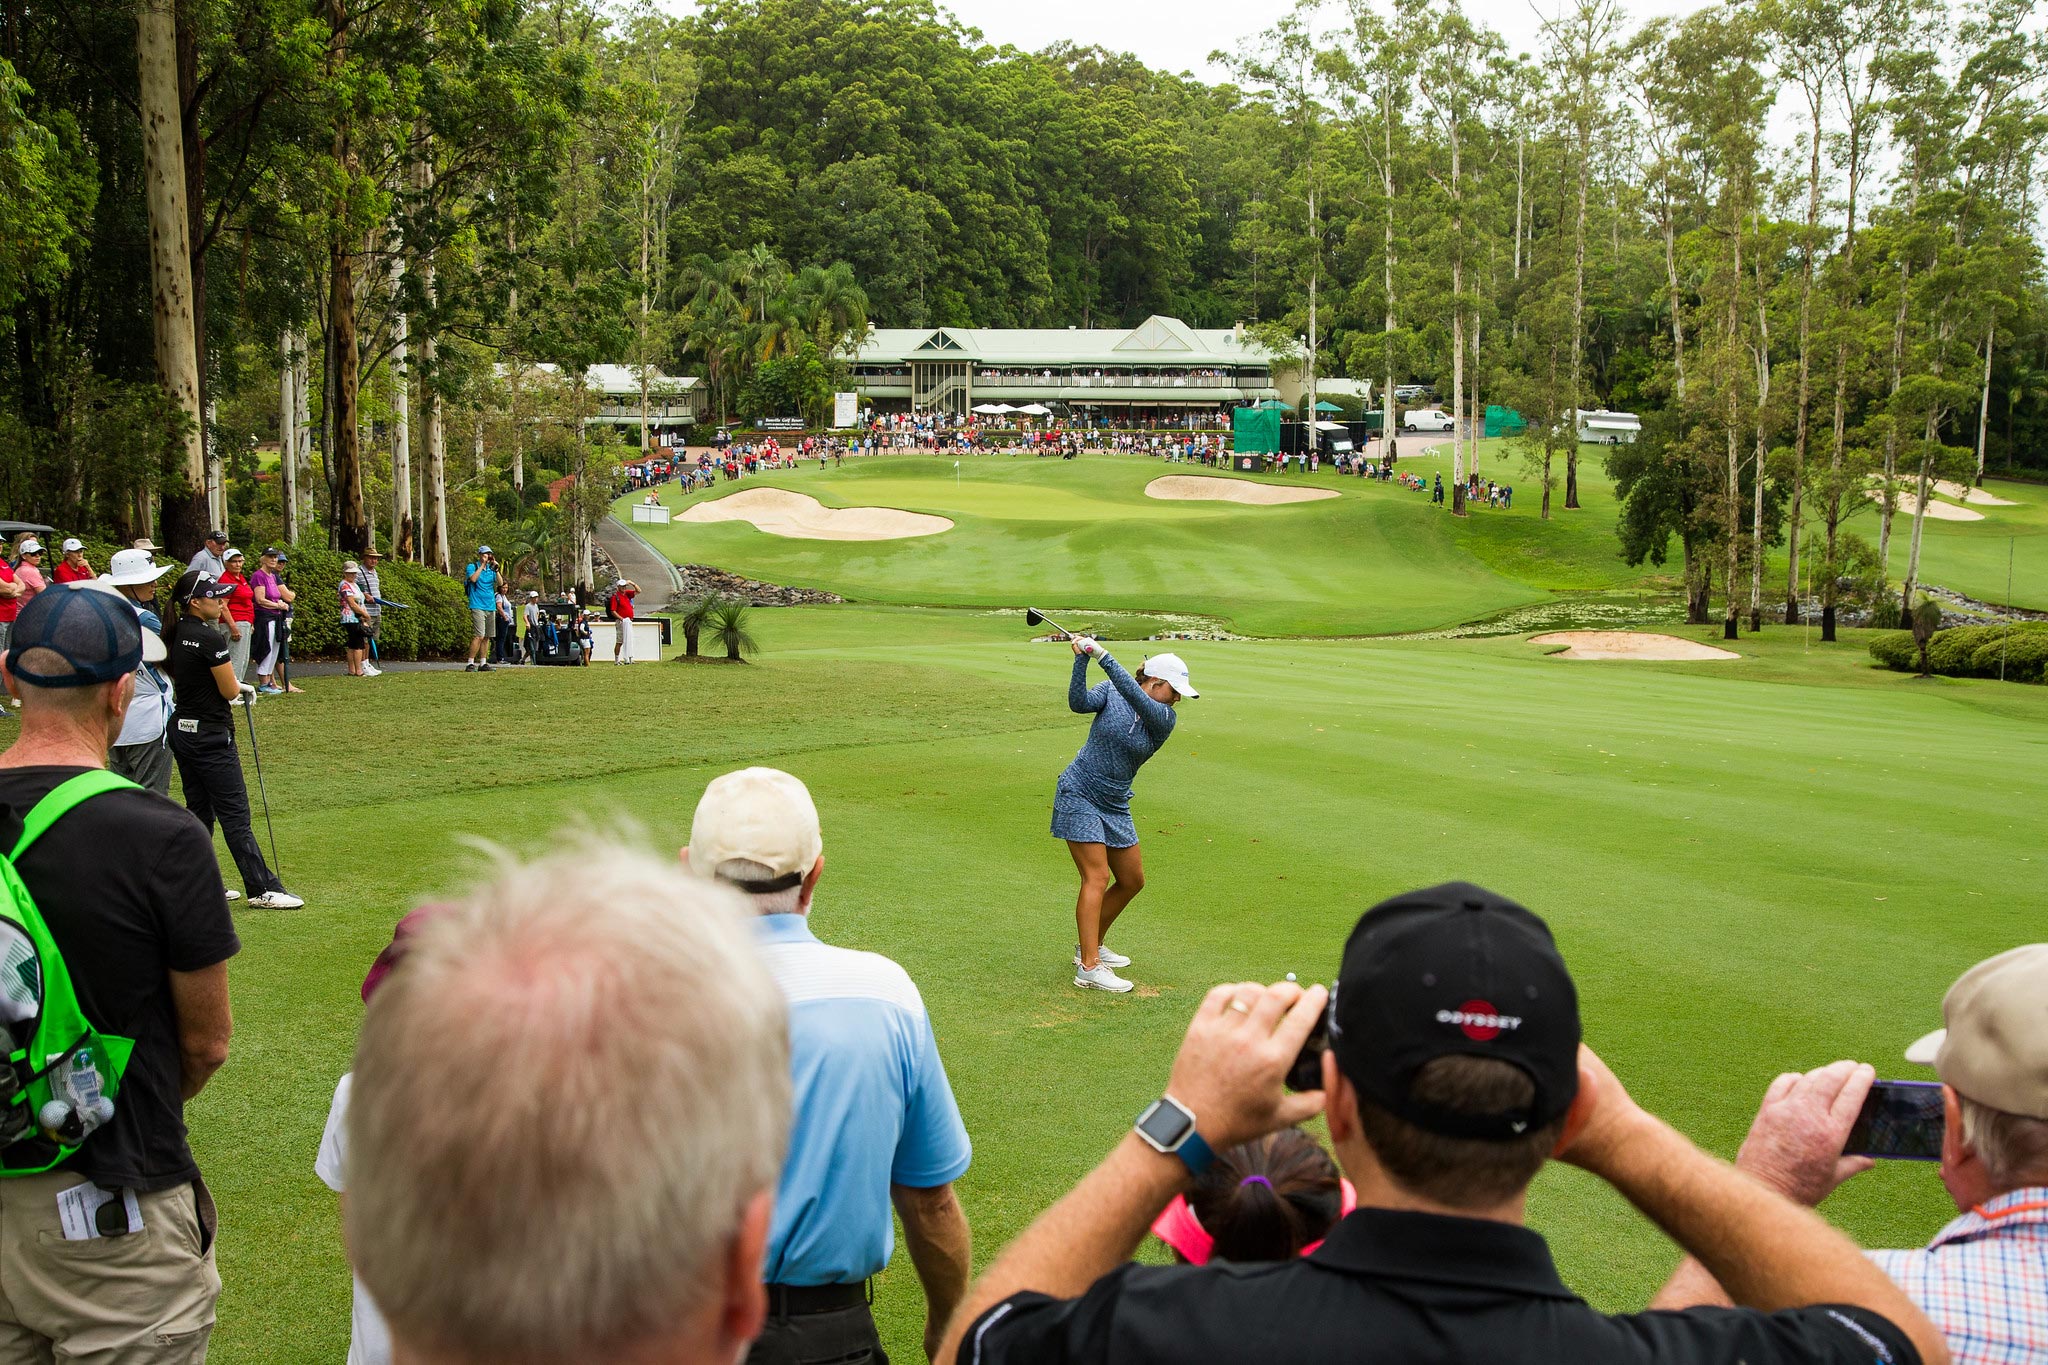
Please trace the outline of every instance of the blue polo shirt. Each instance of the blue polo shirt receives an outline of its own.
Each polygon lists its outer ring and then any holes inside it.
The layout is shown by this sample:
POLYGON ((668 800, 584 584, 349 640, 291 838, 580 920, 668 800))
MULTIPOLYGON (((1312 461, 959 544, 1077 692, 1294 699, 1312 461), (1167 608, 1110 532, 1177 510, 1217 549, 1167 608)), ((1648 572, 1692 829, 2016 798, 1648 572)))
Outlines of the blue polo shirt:
POLYGON ((900 966, 884 956, 825 945, 814 936, 804 915, 761 916, 754 925, 764 964, 788 999, 794 1091, 792 1142, 778 1188, 763 1277, 767 1283, 806 1286, 860 1282, 884 1269, 894 1248, 890 1185, 929 1188, 951 1183, 969 1168, 971 1147, 937 1049, 934 1032, 918 990, 900 966))
POLYGON ((471 561, 464 569, 465 588, 470 609, 492 611, 496 609, 498 573, 494 567, 485 567, 472 582, 468 578, 469 573, 476 569, 477 561, 471 561))

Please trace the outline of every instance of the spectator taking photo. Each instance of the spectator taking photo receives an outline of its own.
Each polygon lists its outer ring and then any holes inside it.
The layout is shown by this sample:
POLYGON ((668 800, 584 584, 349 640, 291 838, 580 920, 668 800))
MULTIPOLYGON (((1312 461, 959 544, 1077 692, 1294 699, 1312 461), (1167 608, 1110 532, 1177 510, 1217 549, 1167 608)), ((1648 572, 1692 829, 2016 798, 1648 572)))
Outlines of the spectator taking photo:
POLYGON ((1576 989, 1544 923, 1524 908, 1471 884, 1452 883, 1388 900, 1361 918, 1345 948, 1333 1008, 1322 986, 1236 984, 1215 987, 1197 1008, 1163 1094, 1103 1163, 1011 1245, 970 1293, 938 1358, 980 1364, 1179 1359, 1269 1365, 1277 1350, 1302 1365, 1363 1359, 1872 1364, 1942 1363, 1948 1355, 1934 1326, 1878 1268, 1810 1211, 1716 1160, 1639 1106, 1581 1038, 1576 989), (1216 1153, 1304 1120, 1323 1110, 1341 1166, 1357 1187, 1358 1205, 1312 1255, 1257 1267, 1138 1267, 1128 1258, 1162 1209, 1208 1170, 1216 1153), (1542 1237, 1523 1225, 1527 1185, 1553 1155, 1606 1180, 1718 1276, 1742 1309, 1602 1315, 1560 1282, 1542 1237), (1321 1060, 1322 1091, 1287 1093, 1282 1082, 1325 1015, 1329 1042, 1321 1060))
MULTIPOLYGON (((1870 1255, 1934 1321, 1958 1365, 2007 1365, 2048 1360, 2048 942, 2018 947, 1973 966, 1956 981, 1942 1002, 1945 1027, 1921 1038, 1904 1054, 1908 1062, 1933 1067, 1941 1082, 1943 1110, 1938 1175, 1960 1215, 1938 1231, 1924 1248, 1872 1251, 1870 1255)), ((1871 1066, 1841 1061, 1806 1074, 1788 1073, 1774 1080, 1737 1158, 1736 1167, 1803 1204, 1816 1205, 1839 1184, 1872 1166, 1870 1158, 1842 1155, 1876 1074, 1871 1066)), ((1654 1302, 1662 1308, 1727 1303, 1727 1294, 1699 1260, 1688 1258, 1654 1302)))

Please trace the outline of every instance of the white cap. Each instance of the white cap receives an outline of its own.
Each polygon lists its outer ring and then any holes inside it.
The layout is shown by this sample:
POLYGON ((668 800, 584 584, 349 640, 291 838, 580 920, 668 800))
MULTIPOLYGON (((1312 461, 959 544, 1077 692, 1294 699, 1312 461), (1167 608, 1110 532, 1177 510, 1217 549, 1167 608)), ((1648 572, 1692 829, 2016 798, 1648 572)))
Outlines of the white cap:
POLYGON ((41 553, 43 548, 40 542, 32 536, 20 543, 18 553, 25 555, 41 553))
POLYGON ((719 865, 733 859, 747 859, 768 868, 767 879, 807 876, 823 852, 819 817, 810 793, 800 780, 785 772, 765 767, 752 767, 723 775, 708 784, 693 817, 689 850, 689 868, 703 876, 714 876, 719 865))
POLYGON ((67 553, 84 549, 83 541, 74 537, 64 539, 61 544, 61 551, 67 553))
POLYGON ((1181 697, 1198 698, 1200 694, 1191 686, 1187 665, 1177 654, 1165 653, 1148 657, 1142 667, 1146 677, 1159 679, 1168 683, 1181 697))
POLYGON ((245 558, 244 552, 236 548, 230 547, 222 553, 222 560, 224 564, 236 558, 245 558))
POLYGON ((110 560, 108 573, 102 577, 114 586, 132 585, 154 581, 170 570, 173 565, 156 563, 150 551, 142 549, 125 549, 115 553, 110 560))
POLYGON ((343 564, 342 571, 344 575, 361 573, 360 566, 355 560, 348 560, 343 564))

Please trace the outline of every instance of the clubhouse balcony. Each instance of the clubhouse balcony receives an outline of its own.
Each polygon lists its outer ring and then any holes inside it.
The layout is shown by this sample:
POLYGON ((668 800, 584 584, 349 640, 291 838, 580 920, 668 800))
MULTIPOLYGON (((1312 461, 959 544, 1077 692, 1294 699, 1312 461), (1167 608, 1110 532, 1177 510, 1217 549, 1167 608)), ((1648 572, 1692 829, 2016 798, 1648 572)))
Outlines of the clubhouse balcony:
POLYGON ((1269 352, 1236 329, 1191 329, 1176 319, 1156 316, 1134 329, 882 329, 872 332, 853 363, 853 383, 876 410, 966 413, 979 403, 1042 404, 1075 416, 1114 416, 1121 410, 1148 409, 1159 415, 1181 415, 1277 397, 1269 352))

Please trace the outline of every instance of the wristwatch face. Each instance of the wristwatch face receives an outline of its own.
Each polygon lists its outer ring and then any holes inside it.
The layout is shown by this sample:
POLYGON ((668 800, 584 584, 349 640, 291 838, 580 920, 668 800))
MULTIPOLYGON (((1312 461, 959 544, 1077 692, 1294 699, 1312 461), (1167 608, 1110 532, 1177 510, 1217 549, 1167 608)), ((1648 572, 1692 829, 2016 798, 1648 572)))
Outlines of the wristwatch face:
POLYGON ((1136 1127, 1141 1136, 1161 1151, 1173 1151, 1193 1128, 1193 1117, 1175 1102, 1162 1098, 1151 1105, 1137 1120, 1136 1127))

